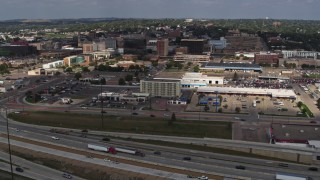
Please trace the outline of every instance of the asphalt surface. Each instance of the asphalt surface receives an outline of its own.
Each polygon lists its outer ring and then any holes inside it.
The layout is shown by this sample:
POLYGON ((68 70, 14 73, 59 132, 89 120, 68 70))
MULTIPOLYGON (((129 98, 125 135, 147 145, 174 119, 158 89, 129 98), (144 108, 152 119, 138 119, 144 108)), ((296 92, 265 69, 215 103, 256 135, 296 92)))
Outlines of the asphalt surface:
MULTIPOLYGON (((121 156, 156 163, 172 165, 196 170, 226 174, 231 174, 239 176, 251 177, 255 179, 273 179, 275 173, 280 172, 294 173, 309 176, 320 179, 320 174, 316 172, 311 172, 307 170, 308 166, 293 164, 289 164, 289 168, 278 167, 279 162, 263 160, 259 160, 251 158, 247 158, 217 154, 202 152, 185 150, 181 150, 174 148, 163 147, 161 150, 161 156, 155 155, 153 154, 154 150, 159 149, 159 147, 150 145, 134 144, 118 140, 113 140, 107 145, 111 145, 124 147, 140 149, 147 154, 144 158, 125 154, 118 154, 121 156), (246 167, 246 170, 239 170, 234 167, 238 165, 242 165, 246 167), (192 157, 192 161, 183 161, 182 159, 187 156, 192 157)), ((70 135, 54 134, 51 133, 47 130, 42 130, 35 127, 12 125, 22 130, 20 132, 12 131, 13 134, 27 138, 34 139, 38 139, 47 142, 74 147, 81 149, 87 149, 87 143, 98 144, 106 144, 101 142, 101 137, 87 135, 87 138, 79 137, 79 134, 70 135), (57 141, 51 138, 52 135, 57 136, 61 139, 57 141)), ((1 130, 5 127, 2 126, 1 130)))

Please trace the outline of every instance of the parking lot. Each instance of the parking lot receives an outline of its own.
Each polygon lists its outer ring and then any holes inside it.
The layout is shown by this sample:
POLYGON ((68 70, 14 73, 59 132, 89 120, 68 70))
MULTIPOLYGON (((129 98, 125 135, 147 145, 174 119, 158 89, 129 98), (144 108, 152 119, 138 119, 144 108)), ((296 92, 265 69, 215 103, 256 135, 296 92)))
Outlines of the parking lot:
POLYGON ((188 111, 199 111, 216 112, 233 113, 260 114, 277 115, 281 115, 296 116, 300 109, 296 105, 296 101, 288 99, 274 99, 270 97, 266 96, 249 96, 241 95, 211 94, 207 94, 201 98, 208 98, 207 105, 208 108, 205 108, 206 105, 204 104, 200 106, 198 104, 199 99, 197 94, 195 93, 192 98, 191 102, 186 109, 188 111), (217 106, 213 105, 217 96, 219 102, 221 97, 222 102, 217 106), (238 110, 235 109, 238 108, 238 110))

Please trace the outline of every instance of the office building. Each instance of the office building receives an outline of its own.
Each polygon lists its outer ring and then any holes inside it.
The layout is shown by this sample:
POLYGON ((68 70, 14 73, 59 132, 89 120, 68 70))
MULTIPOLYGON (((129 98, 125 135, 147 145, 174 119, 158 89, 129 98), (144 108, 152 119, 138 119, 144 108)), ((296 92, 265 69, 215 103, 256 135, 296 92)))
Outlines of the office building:
POLYGON ((205 44, 207 44, 207 40, 205 39, 182 39, 181 42, 181 46, 187 47, 188 49, 188 53, 193 54, 203 54, 205 44))
POLYGON ((150 96, 155 97, 179 97, 181 92, 180 84, 181 84, 179 80, 141 80, 140 83, 140 92, 143 93, 150 93, 150 96))
POLYGON ((277 65, 279 61, 279 55, 275 53, 265 52, 262 52, 255 54, 254 59, 255 64, 264 64, 277 65))
POLYGON ((157 41, 157 52, 159 56, 167 56, 168 54, 168 49, 169 43, 168 39, 161 39, 157 41))

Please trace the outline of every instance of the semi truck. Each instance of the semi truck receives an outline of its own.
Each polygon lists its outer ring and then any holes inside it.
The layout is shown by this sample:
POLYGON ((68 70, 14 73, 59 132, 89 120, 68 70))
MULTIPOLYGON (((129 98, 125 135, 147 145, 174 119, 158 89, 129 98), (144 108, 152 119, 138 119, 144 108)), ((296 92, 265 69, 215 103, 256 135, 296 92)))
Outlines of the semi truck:
POLYGON ((119 152, 130 154, 139 156, 144 157, 145 155, 145 154, 137 150, 133 150, 122 148, 115 148, 116 151, 119 152))
POLYGON ((97 151, 108 152, 106 153, 116 154, 117 151, 116 151, 114 147, 101 146, 99 145, 88 144, 88 149, 94 150, 97 151))
POLYGON ((68 130, 58 129, 53 129, 55 128, 48 130, 52 133, 64 134, 69 135, 69 131, 68 130))
POLYGON ((310 178, 305 177, 292 174, 282 173, 276 173, 276 175, 275 179, 278 180, 307 180, 310 178))

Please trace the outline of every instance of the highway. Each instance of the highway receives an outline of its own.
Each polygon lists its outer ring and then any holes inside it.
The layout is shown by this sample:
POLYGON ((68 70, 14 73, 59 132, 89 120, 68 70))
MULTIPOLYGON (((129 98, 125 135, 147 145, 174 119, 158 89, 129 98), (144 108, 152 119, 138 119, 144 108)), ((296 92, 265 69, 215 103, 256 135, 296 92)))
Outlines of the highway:
MULTIPOLYGON (((16 174, 37 180, 54 180, 61 179, 62 177, 63 172, 40 165, 15 156, 12 156, 13 170, 15 175, 16 174), (24 171, 25 172, 19 172, 15 170, 16 167, 20 166, 24 171)), ((10 172, 10 163, 0 162, 0 169, 6 171, 10 172)), ((8 153, 0 151, 0 159, 4 161, 9 162, 9 157, 8 153)), ((72 176, 73 179, 78 180, 82 180, 84 179, 74 176, 72 176)))
MULTIPOLYGON (((285 172, 302 174, 311 176, 315 178, 320 178, 320 174, 316 172, 311 172, 307 171, 308 166, 289 163, 289 167, 287 168, 277 166, 279 162, 232 156, 210 153, 194 151, 165 147, 129 142, 114 139, 107 145, 112 145, 117 146, 121 145, 122 147, 129 146, 129 148, 135 148, 143 150, 146 154, 145 158, 123 154, 118 155, 122 156, 155 163, 160 163, 198 170, 212 172, 216 172, 226 174, 232 174, 240 176, 249 176, 255 179, 273 179, 276 172, 285 172), (244 165, 247 170, 239 170, 235 169, 235 165, 244 165), (158 149, 162 152, 161 156, 153 155, 154 149, 158 149), (191 162, 183 161, 182 158, 187 156, 192 157, 191 162)), ((79 134, 75 133, 71 133, 70 135, 54 134, 60 138, 60 140, 56 141, 50 138, 53 134, 47 130, 43 130, 41 128, 19 125, 12 125, 22 130, 20 132, 12 131, 10 132, 16 135, 32 139, 38 139, 47 142, 66 145, 67 146, 76 147, 80 149, 87 149, 87 143, 98 144, 106 144, 101 142, 102 136, 89 135, 85 138, 79 137, 79 134)), ((1 123, 1 130, 3 130, 3 123, 1 123)))

